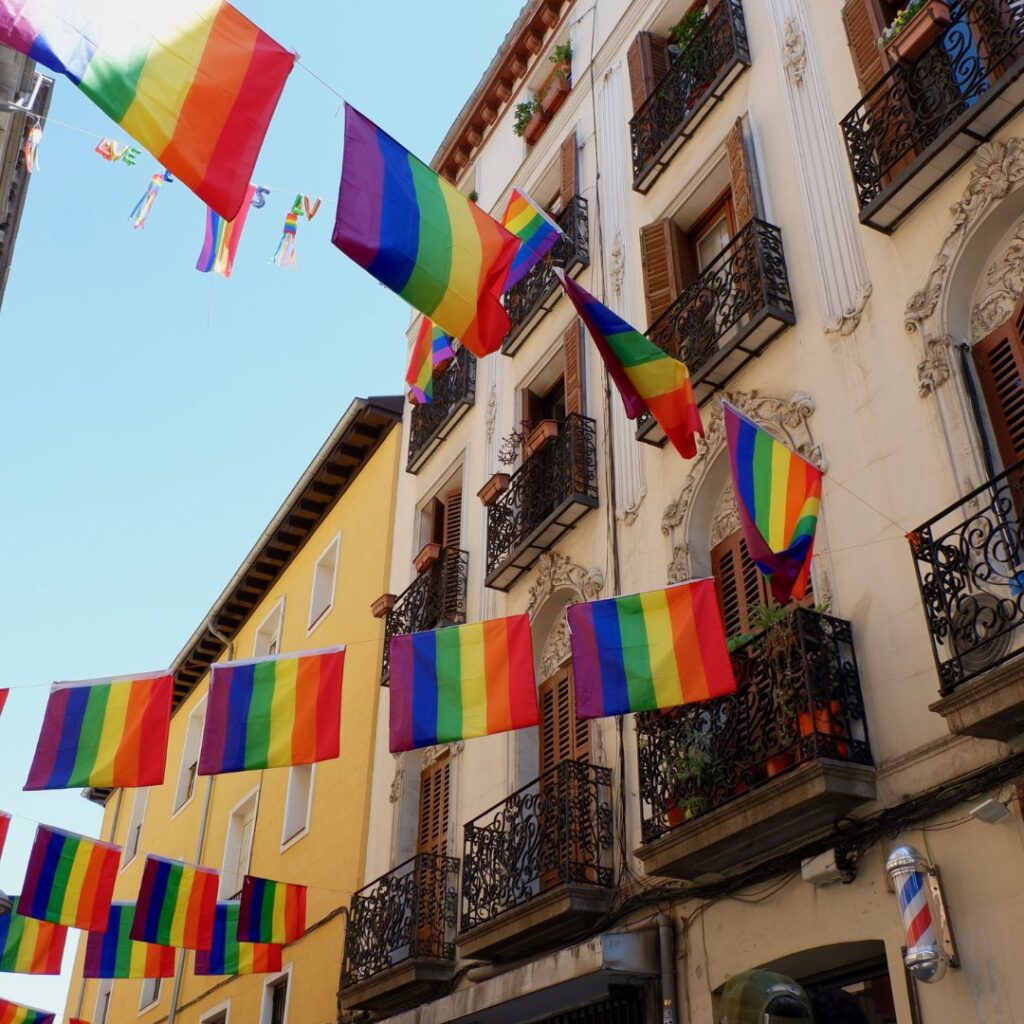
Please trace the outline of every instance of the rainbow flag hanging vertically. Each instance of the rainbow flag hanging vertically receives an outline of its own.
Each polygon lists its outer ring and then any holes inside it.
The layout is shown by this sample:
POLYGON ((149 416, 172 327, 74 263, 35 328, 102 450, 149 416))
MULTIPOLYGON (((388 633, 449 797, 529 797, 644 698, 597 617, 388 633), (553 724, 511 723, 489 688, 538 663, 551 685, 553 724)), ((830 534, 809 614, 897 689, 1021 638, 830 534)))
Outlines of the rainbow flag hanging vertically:
POLYGON ((653 416, 677 451, 686 459, 696 456, 695 435, 705 436, 687 368, 684 363, 669 356, 556 267, 555 272, 567 296, 577 309, 621 395, 628 417, 635 420, 645 409, 653 416))
POLYGON ((237 217, 263 140, 295 58, 225 0, 133 0, 130 4, 77 0, 0 0, 0 41, 50 69, 67 76, 84 94, 155 156, 157 160, 227 221, 237 217))
POLYGON ((92 932, 87 935, 82 977, 92 979, 133 979, 174 977, 176 952, 173 947, 132 941, 130 934, 136 910, 135 902, 113 902, 110 909, 105 932, 92 932))
POLYGON ((165 672, 107 679, 57 683, 52 685, 37 746, 25 790, 89 787, 144 787, 163 783, 173 688, 173 675, 165 672))
POLYGON ((198 950, 211 948, 212 940, 219 879, 216 870, 187 864, 150 854, 146 859, 133 922, 129 935, 133 941, 198 950))
POLYGON ((537 725, 539 721, 529 616, 523 615, 392 637, 390 646, 391 688, 390 748, 392 753, 537 725))
POLYGON ((225 278, 232 277, 234 259, 239 245, 256 187, 250 183, 246 191, 242 205, 234 219, 228 220, 222 217, 211 207, 207 208, 205 241, 196 265, 198 271, 206 273, 213 272, 225 278))
POLYGON ((239 917, 239 904, 235 902, 217 902, 212 947, 208 950, 197 951, 195 961, 195 975, 202 976, 241 975, 281 971, 282 965, 282 949, 280 945, 239 941, 237 937, 239 917))
POLYGON ((67 933, 66 927, 36 920, 22 915, 19 911, 19 897, 12 896, 13 909, 11 913, 0 916, 0 972, 42 975, 59 975, 67 933))
MULTIPOLYGON (((50 1012, 39 1010, 0 998, 0 1024, 53 1024, 56 1014, 50 1012)), ((68 1024, 74 1024, 73 1020, 68 1024)))
POLYGON ((651 592, 571 605, 566 612, 570 630, 577 717, 594 718, 660 709, 734 693, 736 687, 713 579, 702 579, 651 592))
POLYGON ((455 357, 452 339, 427 317, 423 317, 410 356, 410 360, 405 379, 408 386, 409 401, 413 404, 427 404, 433 401, 433 381, 434 375, 444 369, 455 357))
POLYGON ((513 188, 502 222, 504 227, 519 239, 522 243, 516 255, 505 284, 505 291, 509 290, 525 277, 554 247, 561 238, 566 237, 561 229, 524 191, 513 188))
POLYGON ((769 583, 774 598, 781 605, 803 598, 807 590, 815 531, 820 507, 823 474, 819 468, 794 452, 727 402, 723 402, 723 417, 737 507, 746 544, 752 558, 769 583))
POLYGON ((30 856, 20 902, 21 913, 28 917, 90 931, 106 930, 121 853, 120 847, 42 825, 37 829, 30 856))
POLYGON ((283 654, 269 658, 215 664, 213 668, 198 771, 201 776, 317 762, 340 756, 340 719, 345 647, 337 647, 320 651, 283 654))
POLYGON ((307 888, 302 885, 279 882, 248 875, 244 877, 238 917, 237 939, 247 942, 284 944, 292 942, 302 937, 306 930, 306 904, 307 888))
POLYGON ((377 279, 434 322, 479 358, 500 349, 511 322, 500 300, 509 269, 520 243, 510 232, 354 108, 346 104, 344 157, 333 243, 377 279))

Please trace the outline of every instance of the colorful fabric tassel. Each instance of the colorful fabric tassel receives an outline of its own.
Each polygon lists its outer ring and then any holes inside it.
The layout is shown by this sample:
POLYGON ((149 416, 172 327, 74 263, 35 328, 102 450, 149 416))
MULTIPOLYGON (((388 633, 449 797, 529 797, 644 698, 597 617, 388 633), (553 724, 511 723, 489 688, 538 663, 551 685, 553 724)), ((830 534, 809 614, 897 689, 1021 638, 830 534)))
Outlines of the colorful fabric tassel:
POLYGON ((303 197, 298 195, 290 211, 286 216, 283 233, 274 257, 274 262, 281 268, 297 269, 296 242, 298 217, 302 215, 302 205, 303 197))
POLYGON ((152 175, 150 184, 130 215, 134 229, 143 228, 152 209, 153 205, 163 183, 173 180, 167 172, 160 172, 152 175))
POLYGON ((207 208, 205 241, 196 265, 198 271, 206 273, 213 272, 225 278, 231 278, 234 260, 245 224, 257 187, 251 184, 247 193, 247 198, 234 220, 227 221, 211 208, 207 208))
POLYGON ((23 150, 24 150, 26 170, 30 173, 40 170, 38 152, 43 136, 42 126, 37 122, 26 134, 23 150))

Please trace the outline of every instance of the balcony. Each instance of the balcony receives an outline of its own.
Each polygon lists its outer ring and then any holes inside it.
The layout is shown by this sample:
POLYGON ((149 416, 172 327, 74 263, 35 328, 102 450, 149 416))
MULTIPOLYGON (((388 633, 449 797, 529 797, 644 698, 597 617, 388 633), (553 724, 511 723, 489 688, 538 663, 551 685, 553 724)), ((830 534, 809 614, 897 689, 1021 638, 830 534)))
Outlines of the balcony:
POLYGON ((345 1011, 361 1010, 386 1013, 413 1006, 446 992, 454 972, 454 942, 457 913, 458 859, 421 853, 353 894, 346 934, 340 996, 345 1011))
POLYGON ((952 0, 948 5, 950 23, 916 59, 898 62, 841 122, 863 223, 884 232, 891 232, 910 211, 969 157, 984 142, 991 138, 1024 104, 1024 7, 1016 0, 952 0))
POLYGON ((442 551, 436 563, 427 571, 419 575, 407 589, 399 596, 386 616, 382 674, 382 683, 386 684, 390 676, 389 658, 391 637, 430 630, 465 622, 468 569, 468 555, 466 551, 450 548, 442 551))
POLYGON ((522 280, 505 294, 505 306, 511 322, 511 328, 504 342, 502 351, 505 355, 513 356, 539 321, 551 310, 562 292, 552 268, 559 267, 573 278, 590 263, 588 208, 586 199, 576 195, 563 211, 554 218, 567 237, 559 240, 548 256, 534 267, 522 280))
POLYGON ((598 506, 596 427, 594 420, 570 413, 560 426, 558 436, 540 451, 526 459, 511 479, 508 488, 487 510, 487 586, 505 592, 589 512, 598 506))
MULTIPOLYGON (((752 359, 760 355, 771 341, 796 321, 780 228, 753 218, 699 276, 651 326, 646 335, 664 351, 687 364, 698 403, 702 403, 723 386, 752 359)), ((666 437, 651 416, 645 414, 638 422, 637 438, 648 443, 663 445, 666 437)))
POLYGON ((800 607, 777 624, 750 639, 731 656, 738 692, 718 700, 637 716, 642 845, 637 853, 649 873, 691 879, 756 862, 815 837, 875 794, 875 780, 850 624, 800 607))
POLYGON ((465 825, 461 923, 458 945, 462 958, 511 959, 554 946, 583 933, 610 908, 614 887, 611 773, 608 768, 583 762, 565 761, 465 825))
POLYGON ((432 402, 414 406, 411 415, 407 471, 416 474, 433 452, 447 437, 475 402, 476 374, 476 359, 465 348, 459 350, 451 364, 434 377, 432 402))
POLYGON ((670 68, 631 120, 630 127, 634 176, 633 188, 644 194, 648 192, 675 155, 722 99, 733 83, 751 62, 741 0, 722 0, 709 11, 707 20, 686 48, 674 57, 670 68))
POLYGON ((940 684, 940 700, 930 707, 946 719, 950 732, 1006 741, 1024 731, 1024 641, 1024 593, 1024 463, 1019 463, 948 507, 909 535, 940 684))

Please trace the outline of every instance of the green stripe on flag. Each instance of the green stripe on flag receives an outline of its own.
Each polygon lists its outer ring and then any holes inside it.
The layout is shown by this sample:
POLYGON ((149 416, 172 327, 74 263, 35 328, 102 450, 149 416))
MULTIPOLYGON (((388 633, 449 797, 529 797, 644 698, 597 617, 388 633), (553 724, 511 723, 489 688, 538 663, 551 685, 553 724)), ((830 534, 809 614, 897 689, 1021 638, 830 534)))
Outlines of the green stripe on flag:
POLYGON ((138 85, 149 51, 149 45, 141 44, 116 62, 99 53, 91 59, 79 87, 83 93, 116 122, 120 123, 135 99, 138 85))
POLYGON ((79 838, 68 837, 63 840, 61 852, 56 867, 52 886, 47 905, 47 914, 55 920, 59 918, 63 911, 69 881, 80 844, 79 838))
POLYGON ((161 944, 170 945, 171 934, 183 872, 183 867, 175 865, 169 870, 168 881, 160 914, 157 938, 161 944))
POLYGON ((413 306, 429 315, 439 306, 449 287, 453 254, 451 221, 438 176, 418 160, 410 156, 409 162, 419 210, 419 233, 416 263, 401 294, 413 306))
POLYGON ((110 692, 110 685, 91 685, 79 736, 75 762, 67 784, 68 788, 88 786, 90 775, 96 764, 110 692))
POLYGON ((254 670, 252 699, 250 704, 246 733, 245 765, 247 769, 263 768, 267 766, 269 752, 272 704, 276 677, 276 662, 264 662, 256 665, 254 670))
POLYGON ((260 925, 260 937, 268 937, 272 935, 274 912, 278 888, 276 881, 265 885, 264 890, 264 900, 261 908, 260 925))
POLYGON ((762 536, 767 540, 770 536, 772 471, 772 451, 774 442, 770 435, 760 429, 756 431, 752 465, 756 525, 762 536))
POLYGON ((461 648, 460 628, 440 629, 435 634, 436 651, 435 659, 438 688, 437 727, 437 739, 439 743, 449 742, 462 738, 463 726, 461 648))
POLYGON ((616 599, 616 605, 622 649, 623 666, 626 677, 630 709, 643 710, 654 708, 656 703, 650 664, 650 651, 641 595, 632 595, 616 599))

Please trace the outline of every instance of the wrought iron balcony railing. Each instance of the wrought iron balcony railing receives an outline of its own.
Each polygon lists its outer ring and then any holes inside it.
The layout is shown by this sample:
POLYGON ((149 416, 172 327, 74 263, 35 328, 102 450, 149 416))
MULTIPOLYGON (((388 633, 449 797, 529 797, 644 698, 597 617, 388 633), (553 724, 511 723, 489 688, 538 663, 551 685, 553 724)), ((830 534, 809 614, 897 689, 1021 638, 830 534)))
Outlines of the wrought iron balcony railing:
POLYGON ((476 376, 476 358, 463 347, 447 367, 434 377, 432 402, 414 407, 411 413, 407 471, 415 474, 475 402, 476 376))
POLYGON ((419 959, 453 961, 455 953, 454 943, 457 914, 458 860, 447 856, 419 854, 368 885, 353 895, 345 941, 342 988, 350 988, 406 961, 419 959))
POLYGON ((584 762, 564 761, 467 824, 464 834, 461 931, 466 932, 515 908, 556 886, 576 885, 611 888, 614 883, 610 769, 584 762))
POLYGON ((1020 636, 1013 635, 1024 622, 1024 461, 1007 470, 936 515, 909 535, 922 599, 943 695, 948 695, 964 683, 1020 653, 1020 636))
POLYGON ((841 122, 863 222, 882 231, 889 231, 1024 105, 1024 8, 1018 0, 950 0, 947 6, 950 23, 916 59, 898 61, 841 122))
POLYGON ((487 587, 505 591, 585 515, 598 505, 596 425, 593 419, 570 413, 560 425, 558 436, 540 451, 527 458, 511 478, 508 489, 487 509, 487 587))
POLYGON ((468 552, 454 548, 442 550, 436 563, 427 571, 419 575, 400 596, 387 614, 385 625, 385 639, 382 670, 382 682, 387 683, 390 673, 389 658, 391 637, 425 631, 465 622, 468 573, 468 552))
POLYGON ((648 192, 676 153, 715 107, 744 68, 750 65, 750 56, 741 0, 720 0, 709 12, 708 17, 687 46, 673 58, 670 68, 631 120, 630 125, 634 179, 633 188, 642 193, 648 192))
MULTIPOLYGON (((686 362, 698 402, 702 403, 760 353, 778 335, 796 320, 780 228, 753 218, 647 331, 648 337, 667 353, 686 362)), ((642 417, 638 425, 638 438, 655 443, 663 442, 664 436, 649 416, 642 417)))
POLYGON ((738 687, 736 694, 659 713, 637 715, 640 800, 643 842, 648 844, 686 821, 705 814, 766 783, 776 775, 803 762, 824 758, 871 766, 864 708, 850 624, 800 607, 777 624, 747 642, 731 656, 738 687))
POLYGON ((590 264, 588 208, 587 200, 578 195, 554 218, 566 236, 556 244, 549 255, 532 269, 522 280, 506 293, 504 301, 512 325, 503 345, 505 355, 513 355, 525 340, 530 331, 554 305, 561 291, 552 268, 563 268, 571 277, 590 264))

